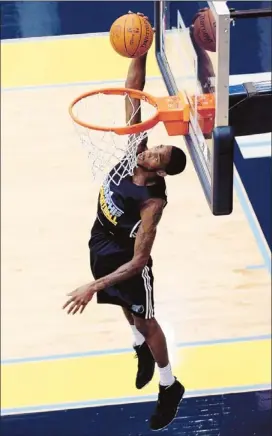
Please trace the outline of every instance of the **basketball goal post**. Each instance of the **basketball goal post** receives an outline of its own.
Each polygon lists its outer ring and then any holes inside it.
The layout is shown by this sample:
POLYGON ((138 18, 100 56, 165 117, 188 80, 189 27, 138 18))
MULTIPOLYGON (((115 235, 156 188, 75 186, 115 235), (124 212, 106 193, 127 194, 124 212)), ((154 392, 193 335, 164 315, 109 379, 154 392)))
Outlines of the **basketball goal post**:
POLYGON ((143 91, 125 88, 106 88, 94 90, 83 94, 74 99, 69 107, 69 113, 73 120, 81 142, 86 148, 91 161, 91 169, 94 178, 106 177, 115 184, 119 185, 122 179, 132 174, 137 164, 137 150, 139 145, 150 133, 157 124, 162 122, 169 136, 183 136, 189 153, 201 182, 207 200, 213 215, 227 215, 232 212, 233 202, 233 158, 234 138, 232 129, 228 125, 219 123, 218 102, 218 92, 201 94, 196 87, 193 95, 189 95, 181 88, 173 87, 174 79, 171 81, 171 69, 167 70, 167 59, 163 59, 163 41, 161 37, 160 27, 163 17, 162 7, 164 2, 160 0, 155 2, 155 25, 156 29, 155 48, 158 64, 169 93, 168 97, 155 97, 143 91), (201 130, 201 135, 212 138, 212 150, 209 150, 205 141, 198 143, 198 150, 195 146, 199 139, 193 140, 192 122, 201 130), (137 124, 132 124, 132 120, 139 109, 147 104, 150 109, 148 116, 142 117, 143 121, 137 124), (132 107, 132 118, 124 124, 125 114, 120 118, 120 108, 124 108, 129 100, 132 107), (140 104, 133 106, 134 100, 140 100, 140 104), (207 155, 209 155, 209 168, 207 169, 207 155))
MULTIPOLYGON (((166 97, 155 97, 145 92, 126 88, 105 88, 84 93, 73 100, 69 107, 69 112, 78 133, 81 142, 86 148, 91 161, 91 166, 93 178, 107 177, 111 181, 118 185, 125 176, 132 175, 137 163, 137 147, 149 134, 157 123, 163 122, 169 136, 182 136, 186 137, 189 133, 191 107, 186 97, 182 92, 166 97), (153 111, 152 116, 138 124, 130 124, 130 120, 124 125, 117 125, 116 120, 116 107, 120 106, 120 98, 122 106, 125 106, 125 100, 139 99, 143 103, 150 105, 153 111), (108 108, 112 105, 112 124, 105 124, 103 118, 103 108, 108 108), (97 115, 102 113, 102 117, 97 124, 90 123, 90 119, 94 119, 97 115), (92 107, 97 108, 94 112, 89 110, 90 101, 92 101, 92 107), (114 104, 109 103, 113 100, 114 104)), ((229 133, 218 128, 214 129, 215 109, 214 94, 206 94, 197 97, 197 107, 198 119, 202 126, 202 131, 207 134, 213 134, 223 150, 232 146, 229 133)), ((223 197, 218 203, 214 202, 212 210, 213 215, 225 215, 231 213, 232 204, 226 207, 223 197)), ((218 161, 213 163, 213 171, 214 183, 218 185, 218 179, 222 179, 222 174, 225 170, 226 165, 222 160, 220 155, 218 161)), ((223 188, 216 196, 227 195, 223 188)), ((131 112, 133 118, 139 107, 131 112)))

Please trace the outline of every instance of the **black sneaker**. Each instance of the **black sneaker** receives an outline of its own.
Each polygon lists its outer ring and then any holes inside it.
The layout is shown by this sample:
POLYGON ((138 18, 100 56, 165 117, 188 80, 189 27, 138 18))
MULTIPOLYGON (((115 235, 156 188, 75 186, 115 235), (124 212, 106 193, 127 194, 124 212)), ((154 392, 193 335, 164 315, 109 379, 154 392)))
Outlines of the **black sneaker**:
POLYGON ((150 428, 153 430, 160 430, 168 426, 174 419, 177 413, 178 407, 181 400, 184 394, 185 390, 184 386, 177 380, 169 387, 159 386, 159 393, 156 408, 153 414, 150 419, 150 428))
POLYGON ((155 366, 155 362, 152 354, 146 342, 145 341, 142 345, 138 346, 134 346, 134 348, 136 352, 136 356, 138 359, 138 369, 136 379, 136 388, 139 389, 143 388, 144 386, 152 380, 154 374, 155 366))

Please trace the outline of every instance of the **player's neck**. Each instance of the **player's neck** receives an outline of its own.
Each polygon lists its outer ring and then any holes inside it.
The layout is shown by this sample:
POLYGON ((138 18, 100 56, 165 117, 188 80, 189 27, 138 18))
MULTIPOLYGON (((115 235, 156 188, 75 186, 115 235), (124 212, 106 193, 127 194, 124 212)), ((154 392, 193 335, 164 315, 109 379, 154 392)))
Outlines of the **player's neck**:
POLYGON ((150 185, 154 184, 156 182, 157 174, 148 172, 143 169, 139 167, 138 167, 136 168, 135 169, 132 178, 133 183, 139 186, 143 186, 150 185))

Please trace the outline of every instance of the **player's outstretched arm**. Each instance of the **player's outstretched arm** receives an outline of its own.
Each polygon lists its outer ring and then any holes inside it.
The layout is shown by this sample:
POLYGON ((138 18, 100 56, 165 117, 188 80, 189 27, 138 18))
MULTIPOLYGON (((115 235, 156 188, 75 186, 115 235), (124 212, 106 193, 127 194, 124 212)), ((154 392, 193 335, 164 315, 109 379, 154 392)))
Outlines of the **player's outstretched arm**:
MULTIPOLYGON (((128 69, 127 78, 125 83, 125 87, 138 90, 143 91, 145 85, 146 71, 146 67, 147 53, 140 57, 132 59, 128 69)), ((127 97, 125 101, 126 117, 126 123, 130 125, 137 124, 141 122, 141 107, 139 99, 132 99, 127 97)), ((138 12, 138 15, 142 16, 148 19, 144 14, 138 12)), ((130 10, 129 13, 133 13, 130 10)))
POLYGON ((134 255, 131 261, 128 262, 120 267, 112 273, 93 282, 83 286, 68 294, 70 297, 63 307, 64 309, 68 307, 68 313, 74 314, 79 311, 82 313, 88 303, 92 298, 95 293, 101 290, 123 281, 127 280, 141 272, 147 263, 149 259, 156 234, 158 224, 162 215, 165 201, 161 199, 150 199, 143 205, 141 212, 141 224, 137 233, 134 249, 134 255))
POLYGON ((97 282, 99 290, 113 285, 120 282, 128 279, 140 273, 148 262, 153 244, 155 239, 158 224, 162 215, 165 202, 163 199, 149 199, 143 206, 141 210, 141 222, 136 236, 134 248, 134 254, 132 260, 121 266, 116 271, 98 280, 97 282))
MULTIPOLYGON (((142 91, 144 90, 146 75, 146 69, 147 53, 139 58, 132 59, 128 70, 126 82, 125 83, 125 87, 142 91)), ((126 117, 126 124, 129 125, 137 124, 142 121, 141 116, 141 101, 138 99, 134 99, 126 97, 125 103, 126 117)), ((141 153, 147 149, 147 138, 138 145, 137 154, 141 153)), ((147 19, 149 18, 138 12, 139 15, 143 16, 147 19)), ((128 12, 131 13, 131 11, 128 12)))
MULTIPOLYGON (((138 90, 143 91, 145 85, 146 71, 146 66, 147 54, 146 54, 138 58, 132 59, 128 71, 127 78, 125 83, 125 87, 138 90)), ((126 123, 130 125, 137 124, 141 122, 141 105, 139 99, 133 99, 127 96, 125 101, 126 117, 126 123)))

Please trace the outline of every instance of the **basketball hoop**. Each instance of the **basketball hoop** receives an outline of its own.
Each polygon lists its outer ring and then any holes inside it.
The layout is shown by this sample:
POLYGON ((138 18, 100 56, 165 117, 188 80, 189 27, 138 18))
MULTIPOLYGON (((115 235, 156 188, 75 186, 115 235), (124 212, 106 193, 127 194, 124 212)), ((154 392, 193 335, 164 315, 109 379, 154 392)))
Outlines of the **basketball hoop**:
POLYGON ((73 120, 81 142, 87 149, 90 158, 93 177, 95 179, 100 175, 108 175, 108 179, 119 185, 121 180, 125 177, 133 174, 133 170, 137 165, 137 149, 141 142, 146 139, 154 126, 162 120, 169 135, 186 135, 188 131, 190 115, 189 105, 185 97, 181 94, 177 96, 156 98, 147 93, 137 90, 126 88, 106 88, 87 92, 74 99, 69 108, 70 115, 73 120), (132 104, 131 119, 124 125, 125 115, 125 104, 132 104), (137 124, 131 124, 140 107, 143 121, 137 124), (135 104, 135 100, 140 100, 141 105, 135 104))

